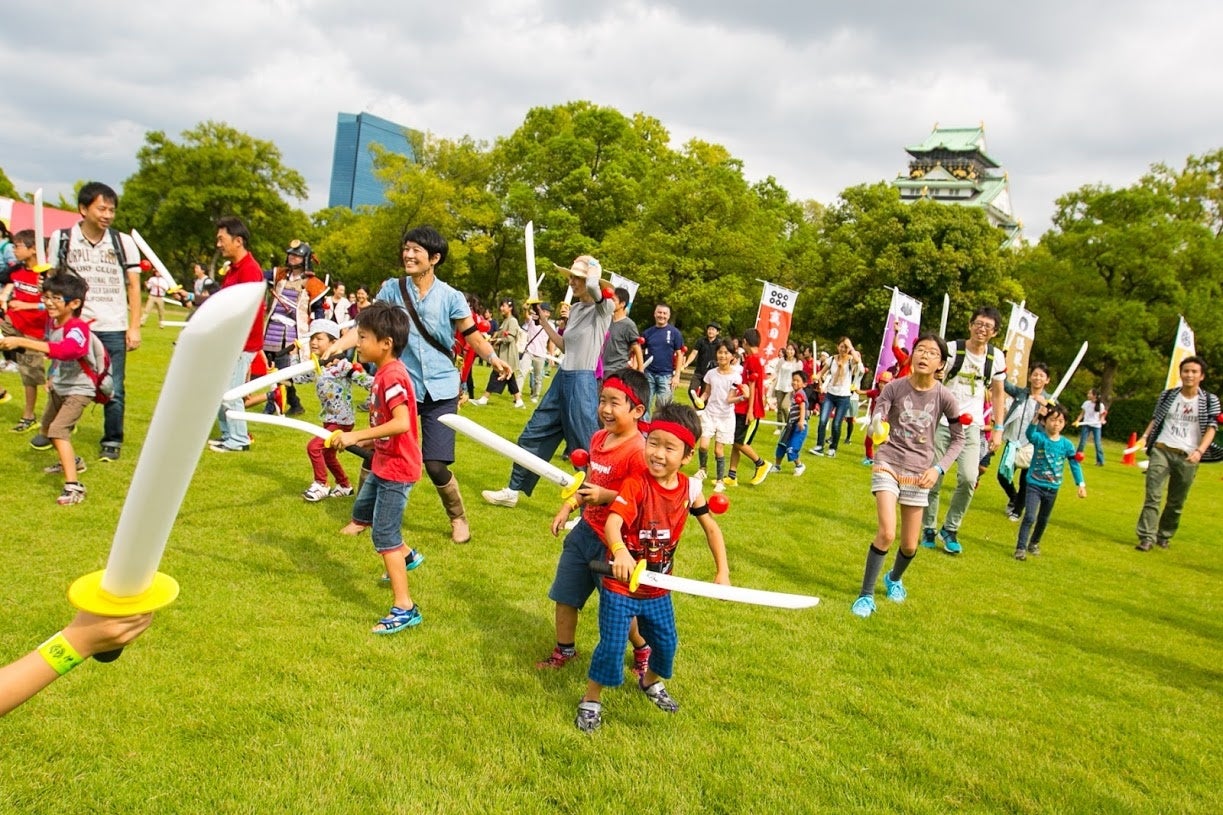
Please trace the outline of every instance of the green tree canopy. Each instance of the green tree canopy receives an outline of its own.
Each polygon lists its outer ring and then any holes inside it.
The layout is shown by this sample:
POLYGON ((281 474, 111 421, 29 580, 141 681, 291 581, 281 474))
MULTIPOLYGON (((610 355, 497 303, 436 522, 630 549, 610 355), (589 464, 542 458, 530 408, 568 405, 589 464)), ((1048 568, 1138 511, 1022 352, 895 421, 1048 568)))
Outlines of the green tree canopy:
POLYGON ((2 168, 0 168, 0 196, 16 199, 22 198, 17 190, 2 168))

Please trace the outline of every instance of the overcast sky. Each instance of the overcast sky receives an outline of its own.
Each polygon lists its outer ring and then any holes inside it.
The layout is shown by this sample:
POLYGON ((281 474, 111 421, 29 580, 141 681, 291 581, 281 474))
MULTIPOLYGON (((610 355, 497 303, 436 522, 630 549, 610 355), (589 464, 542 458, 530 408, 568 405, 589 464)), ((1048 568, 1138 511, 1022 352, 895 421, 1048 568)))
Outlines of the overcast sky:
POLYGON ((310 185, 308 212, 326 205, 337 112, 367 111, 443 137, 491 140, 513 132, 530 108, 580 99, 660 119, 678 146, 693 136, 724 145, 743 161, 751 181, 772 175, 794 196, 831 203, 847 185, 893 178, 908 165, 903 146, 921 142, 936 121, 944 126, 985 124, 989 152, 1009 171, 1014 208, 1031 238, 1047 229, 1055 198, 1086 183, 1130 184, 1157 160, 1180 166, 1187 156, 1223 147, 1223 4, 1215 0, 990 3, 980 2, 816 2, 812 0, 688 0, 596 3, 555 0, 483 0, 424 3, 413 0, 220 0, 188 5, 169 0, 102 3, 59 0, 5 4, 0 40, 8 80, 0 99, 0 165, 23 192, 42 185, 52 200, 79 179, 101 179, 117 186, 136 169, 135 154, 149 129, 175 136, 205 119, 221 120, 279 146, 288 165, 304 173, 310 185))

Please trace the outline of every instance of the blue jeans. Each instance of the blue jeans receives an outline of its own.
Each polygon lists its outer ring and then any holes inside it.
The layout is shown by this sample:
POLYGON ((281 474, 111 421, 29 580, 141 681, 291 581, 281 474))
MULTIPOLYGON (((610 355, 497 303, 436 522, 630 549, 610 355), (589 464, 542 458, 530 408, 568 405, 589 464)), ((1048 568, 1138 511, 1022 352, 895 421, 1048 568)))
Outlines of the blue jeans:
POLYGON ((352 520, 357 523, 371 527, 371 537, 375 550, 380 553, 393 551, 403 545, 402 532, 403 517, 412 483, 387 480, 370 473, 363 484, 353 505, 352 520))
POLYGON ((1058 488, 1042 485, 1038 482, 1029 481, 1027 489, 1023 520, 1020 526, 1017 545, 1017 549, 1026 548, 1029 544, 1036 545, 1040 542, 1057 497, 1058 488))
POLYGON ((647 371, 646 376, 649 383, 650 394, 646 413, 644 418, 648 420, 652 410, 665 403, 671 401, 673 392, 671 384, 674 372, 660 373, 652 373, 647 371))
POLYGON ((1104 461, 1101 442, 1101 432, 1102 428, 1098 426, 1088 426, 1084 425, 1080 427, 1080 436, 1077 448, 1078 453, 1083 451, 1090 435, 1094 443, 1097 465, 1103 465, 1104 461))
POLYGON ((816 447, 824 448, 828 418, 832 415, 833 425, 830 449, 836 450, 839 443, 842 422, 850 407, 850 397, 825 394, 820 413, 816 447))
POLYGON ((775 459, 780 460, 783 456, 791 462, 797 462, 808 435, 809 425, 800 431, 796 425, 783 430, 782 437, 776 446, 775 459))
MULTIPOLYGON (((226 415, 227 410, 244 411, 244 402, 242 398, 222 401, 218 416, 218 422, 221 432, 221 440, 224 445, 233 449, 238 449, 250 444, 245 420, 229 420, 226 415)), ((246 383, 254 352, 243 351, 239 355, 226 390, 230 390, 246 383)))
MULTIPOLYGON (((563 440, 569 449, 588 449, 591 438, 598 427, 597 409, 599 394, 598 386, 593 371, 573 371, 559 370, 517 440, 518 445, 546 461, 550 459, 563 440)), ((509 488, 531 495, 539 479, 538 475, 516 464, 512 467, 509 488)))
POLYGON ((550 600, 581 610, 598 585, 599 577, 592 573, 589 567, 590 560, 606 560, 607 549, 595 532, 583 517, 565 537, 561 554, 557 564, 554 580, 548 594, 550 600))
POLYGON ((104 426, 101 447, 121 448, 124 438, 125 377, 126 357, 126 331, 100 331, 95 332, 110 355, 114 390, 111 400, 104 407, 104 426))

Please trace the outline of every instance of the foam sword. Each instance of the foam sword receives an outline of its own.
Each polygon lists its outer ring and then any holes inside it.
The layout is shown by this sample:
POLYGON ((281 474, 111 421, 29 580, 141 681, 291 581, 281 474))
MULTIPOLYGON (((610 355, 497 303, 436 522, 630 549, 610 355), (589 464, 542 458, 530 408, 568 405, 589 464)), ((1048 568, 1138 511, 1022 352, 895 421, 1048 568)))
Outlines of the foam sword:
POLYGON ((447 414, 439 417, 439 421, 454 430, 467 436, 544 479, 556 484, 562 488, 561 497, 567 500, 577 492, 584 480, 585 473, 581 471, 571 475, 541 458, 491 431, 479 424, 457 414, 447 414))
MULTIPOLYGON (((793 594, 711 583, 648 570, 646 559, 638 561, 630 576, 628 584, 630 591, 635 591, 642 584, 661 589, 722 600, 787 609, 798 609, 814 607, 820 603, 819 598, 813 596, 793 594)), ((611 563, 595 560, 588 563, 592 572, 610 576, 612 572, 611 563)))
POLYGON ((1085 355, 1088 348, 1088 342, 1084 341, 1072 363, 1066 371, 1056 388, 1050 396, 1048 401, 1052 404, 1056 404, 1063 390, 1072 378, 1085 355))

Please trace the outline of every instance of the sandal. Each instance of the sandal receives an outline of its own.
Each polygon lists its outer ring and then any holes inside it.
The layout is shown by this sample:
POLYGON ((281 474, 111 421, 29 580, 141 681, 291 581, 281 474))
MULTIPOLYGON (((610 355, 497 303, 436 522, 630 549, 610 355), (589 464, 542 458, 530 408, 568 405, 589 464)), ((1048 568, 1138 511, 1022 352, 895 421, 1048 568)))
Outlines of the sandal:
POLYGON ((418 604, 414 604, 412 608, 405 610, 397 606, 392 606, 388 615, 380 620, 371 631, 375 635, 384 635, 396 633, 403 629, 419 625, 423 619, 418 604))

